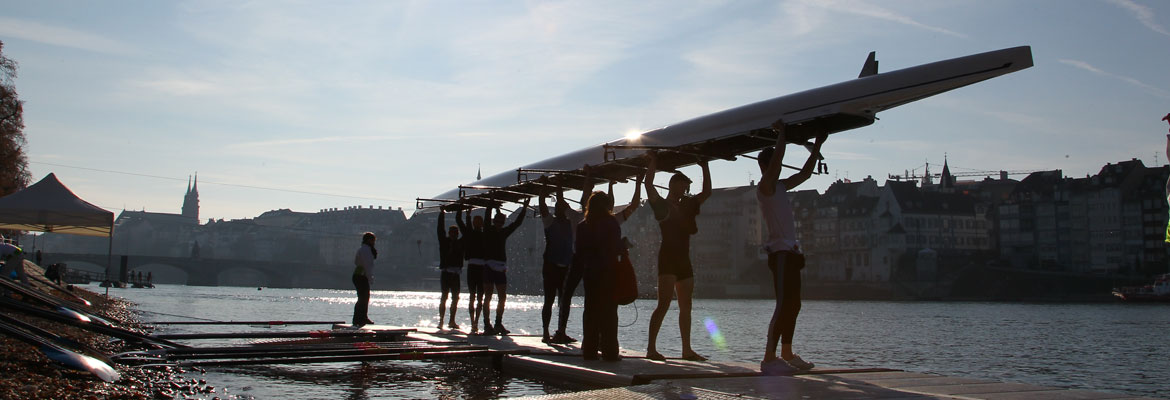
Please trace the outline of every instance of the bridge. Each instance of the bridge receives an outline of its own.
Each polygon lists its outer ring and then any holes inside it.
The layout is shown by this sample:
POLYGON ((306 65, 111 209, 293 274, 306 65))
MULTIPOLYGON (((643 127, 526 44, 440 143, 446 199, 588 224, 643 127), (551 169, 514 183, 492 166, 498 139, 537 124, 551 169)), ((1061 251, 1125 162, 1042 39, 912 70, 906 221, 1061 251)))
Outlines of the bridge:
MULTIPOLYGON (((208 259, 200 258, 113 254, 112 259, 114 267, 107 270, 124 278, 121 271, 137 271, 160 270, 160 267, 180 271, 186 275, 186 284, 194 286, 218 286, 222 276, 233 274, 257 274, 261 277, 265 287, 349 287, 349 268, 315 263, 277 262, 231 259, 208 259)), ((70 269, 106 270, 111 258, 105 254, 43 253, 42 266, 54 263, 66 263, 70 269), (83 267, 89 263, 90 268, 83 267)))

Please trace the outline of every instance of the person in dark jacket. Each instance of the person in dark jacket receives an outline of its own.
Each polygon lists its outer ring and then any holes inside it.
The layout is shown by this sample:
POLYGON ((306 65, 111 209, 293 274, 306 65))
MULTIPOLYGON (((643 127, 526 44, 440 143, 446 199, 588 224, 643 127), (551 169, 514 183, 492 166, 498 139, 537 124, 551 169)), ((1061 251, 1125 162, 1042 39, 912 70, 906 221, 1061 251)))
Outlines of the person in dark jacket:
POLYGON ((464 252, 464 258, 467 262, 467 280, 469 299, 468 307, 472 334, 477 334, 479 330, 478 321, 483 305, 483 289, 485 264, 483 239, 484 233, 484 220, 491 211, 486 209, 483 216, 472 216, 469 209, 467 215, 468 220, 465 222, 463 218, 463 209, 459 208, 456 213, 456 220, 458 228, 462 235, 462 241, 464 252))
POLYGON ((455 320, 460 291, 460 275, 463 269, 464 255, 463 244, 460 240, 458 227, 454 225, 447 227, 445 233, 445 212, 441 209, 439 212, 436 232, 439 245, 440 257, 440 273, 441 295, 439 310, 439 329, 443 327, 446 302, 449 294, 451 298, 449 319, 446 326, 450 329, 460 329, 455 320))
POLYGON ((507 279, 506 273, 507 269, 507 239, 524 221, 527 211, 529 200, 526 199, 519 210, 520 214, 514 222, 505 226, 506 218, 501 211, 497 208, 492 224, 484 229, 484 254, 487 261, 485 272, 483 315, 485 325, 484 334, 489 335, 505 335, 511 332, 502 325, 502 317, 505 310, 507 279), (493 292, 498 292, 499 296, 495 318, 494 326, 487 323, 491 313, 491 301, 493 292))
POLYGON ((583 358, 587 360, 597 360, 599 351, 605 361, 621 361, 617 333, 618 325, 617 304, 614 298, 616 267, 623 248, 620 225, 611 213, 612 199, 606 192, 596 191, 589 197, 583 222, 578 225, 575 240, 576 254, 584 268, 585 296, 582 347, 583 358))
POLYGON ((554 215, 550 214, 543 195, 540 196, 539 203, 540 216, 544 226, 545 248, 543 255, 543 265, 542 272, 544 295, 544 304, 542 309, 543 343, 550 343, 549 326, 551 320, 553 307, 559 293, 563 288, 566 276, 573 257, 573 234, 574 224, 567 214, 571 209, 564 199, 562 190, 557 189, 554 215))

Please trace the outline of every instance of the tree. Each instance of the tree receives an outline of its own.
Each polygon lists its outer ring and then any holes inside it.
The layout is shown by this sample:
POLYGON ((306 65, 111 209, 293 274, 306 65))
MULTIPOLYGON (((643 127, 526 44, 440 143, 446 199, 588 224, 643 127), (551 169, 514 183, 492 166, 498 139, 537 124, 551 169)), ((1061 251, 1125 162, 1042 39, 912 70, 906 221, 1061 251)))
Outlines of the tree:
POLYGON ((29 183, 31 175, 28 169, 28 162, 24 149, 26 141, 23 131, 24 127, 22 101, 19 100, 14 83, 16 77, 17 63, 3 54, 3 42, 0 40, 0 196, 4 196, 25 188, 29 183))

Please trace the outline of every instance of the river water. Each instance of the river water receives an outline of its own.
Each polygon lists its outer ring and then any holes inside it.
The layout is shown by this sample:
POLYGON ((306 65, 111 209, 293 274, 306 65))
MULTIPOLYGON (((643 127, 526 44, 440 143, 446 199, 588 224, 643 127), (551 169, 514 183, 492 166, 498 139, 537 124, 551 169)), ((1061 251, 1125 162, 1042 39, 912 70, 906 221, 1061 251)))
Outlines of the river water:
MULTIPOLYGON (((878 367, 991 380, 1170 398, 1170 304, 1060 304, 941 302, 804 301, 796 332, 796 352, 823 367, 846 368, 878 367)), ((520 377, 500 375, 489 369, 456 362, 402 362, 398 361, 209 369, 201 378, 218 387, 220 397, 242 398, 353 399, 384 398, 493 398, 566 392, 573 389, 520 377)), ((153 289, 111 289, 110 294, 136 303, 144 321, 190 320, 179 316, 216 320, 349 320, 355 298, 354 291, 161 285, 153 289)), ((766 327, 774 302, 765 300, 698 300, 694 301, 693 342, 695 350, 713 360, 758 362, 762 356, 766 327)), ((437 325, 438 292, 374 291, 371 298, 370 318, 380 324, 412 327, 437 325)), ((621 306, 619 336, 622 348, 644 352, 649 316, 655 302, 641 299, 630 306, 621 306)), ((540 334, 541 298, 512 295, 508 300, 504 323, 515 333, 540 334)), ((676 305, 665 321, 659 337, 659 351, 670 357, 680 353, 676 305)), ((177 333, 240 330, 244 327, 162 326, 158 332, 177 333)), ((579 338, 582 297, 575 299, 569 334, 579 338)), ((457 322, 467 328, 466 295, 460 305, 457 322)), ((303 330, 324 328, 315 325, 284 328, 245 328, 303 330)))

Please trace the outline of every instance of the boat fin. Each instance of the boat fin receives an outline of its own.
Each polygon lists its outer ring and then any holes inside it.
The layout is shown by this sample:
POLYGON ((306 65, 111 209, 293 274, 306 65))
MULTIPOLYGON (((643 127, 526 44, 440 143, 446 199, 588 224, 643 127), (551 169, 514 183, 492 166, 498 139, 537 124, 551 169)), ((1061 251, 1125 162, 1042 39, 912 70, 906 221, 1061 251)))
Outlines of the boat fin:
POLYGON ((876 59, 876 51, 871 51, 868 56, 858 77, 861 78, 869 76, 878 74, 878 62, 876 59))

